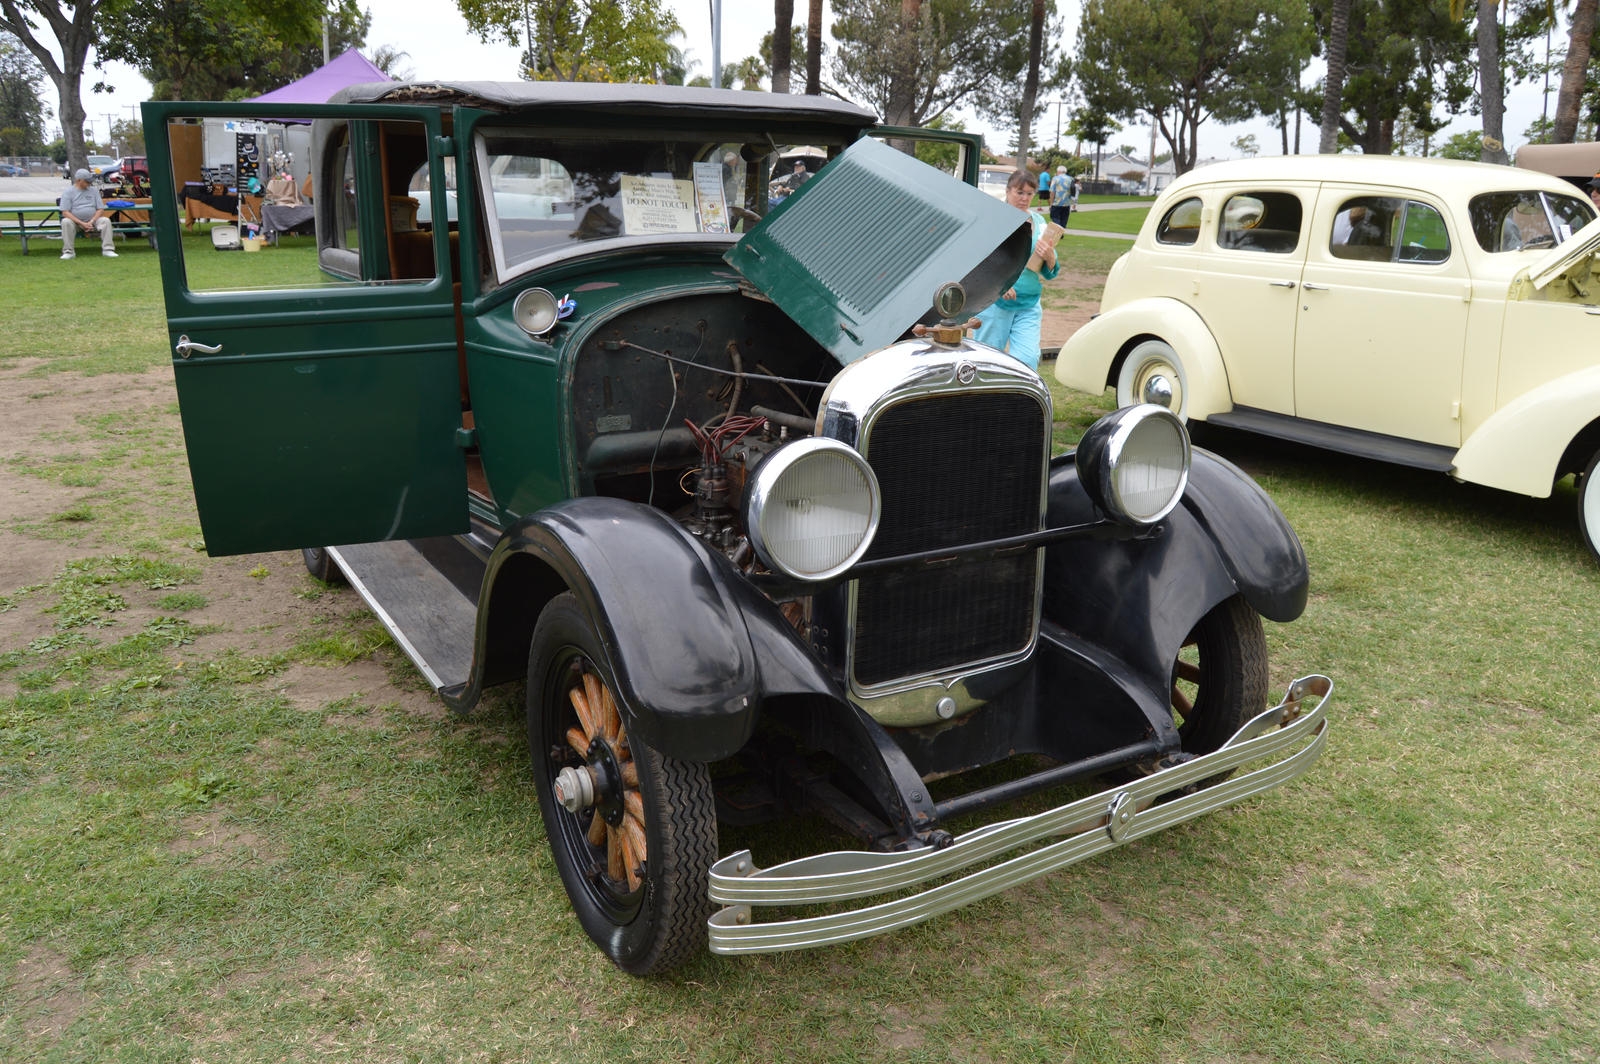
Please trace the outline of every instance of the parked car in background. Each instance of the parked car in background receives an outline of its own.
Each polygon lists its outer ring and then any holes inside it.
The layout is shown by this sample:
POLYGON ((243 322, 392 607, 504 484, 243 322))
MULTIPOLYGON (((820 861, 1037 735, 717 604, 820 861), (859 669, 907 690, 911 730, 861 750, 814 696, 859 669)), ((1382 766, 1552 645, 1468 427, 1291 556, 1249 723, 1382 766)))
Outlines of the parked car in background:
POLYGON ((29 172, 26 168, 18 165, 6 162, 0 162, 0 176, 26 176, 29 172))
POLYGON ((1062 383, 1095 393, 1114 385, 1119 403, 1154 402, 1190 418, 1449 474, 1460 480, 1544 498, 1563 475, 1579 475, 1579 524, 1591 552, 1600 552, 1600 379, 1600 227, 1589 199, 1569 183, 1529 171, 1472 163, 1380 157, 1314 156, 1247 160, 1208 166, 1176 180, 1156 201, 1132 249, 1112 266, 1098 314, 1062 347, 1055 372, 1062 383))
POLYGON ((126 156, 121 158, 99 175, 102 181, 136 181, 142 184, 148 184, 149 176, 148 159, 144 156, 126 156))
POLYGON ((1014 167, 994 164, 982 164, 979 168, 978 188, 991 196, 1004 201, 1006 184, 1014 171, 1014 167))
POLYGON ((1027 216, 974 190, 979 137, 881 127, 870 112, 831 98, 625 84, 435 82, 351 87, 323 106, 145 103, 164 283, 176 385, 202 531, 214 555, 301 547, 311 573, 356 587, 449 707, 468 713, 488 686, 524 681, 528 762, 554 863, 583 930, 622 969, 657 973, 706 948, 733 955, 814 947, 892 931, 1300 775, 1323 749, 1330 680, 1307 676, 1271 707, 1262 619, 1293 620, 1307 601, 1306 557, 1281 512, 1243 473, 1190 445, 1180 420, 1150 404, 1117 412, 1092 427, 1074 454, 1051 456, 1051 392, 1032 369, 964 337, 965 305, 986 306, 1016 278, 1034 243, 1027 216), (213 291, 229 262, 186 271, 179 239, 171 142, 213 116, 249 120, 269 142, 278 119, 311 117, 320 275, 264 286, 253 263, 238 262, 239 291, 213 291), (751 851, 721 852, 718 823, 751 826, 800 812, 822 816, 861 848, 758 868, 751 851), (951 835, 949 823, 1061 782, 1110 773, 1117 783, 1042 812, 951 835), (770 183, 790 144, 827 164, 774 208, 770 183), (930 139, 958 150, 957 181, 876 139, 930 139))
POLYGON ((91 154, 86 158, 86 164, 92 176, 99 178, 104 176, 108 170, 116 169, 117 160, 111 156, 91 154))

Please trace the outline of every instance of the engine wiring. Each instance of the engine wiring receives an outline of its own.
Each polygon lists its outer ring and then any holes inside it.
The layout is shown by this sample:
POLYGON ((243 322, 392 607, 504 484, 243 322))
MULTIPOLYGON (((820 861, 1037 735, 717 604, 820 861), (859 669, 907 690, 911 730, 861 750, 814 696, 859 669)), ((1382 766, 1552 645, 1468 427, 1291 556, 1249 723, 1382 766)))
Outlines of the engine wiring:
POLYGON ((713 429, 703 428, 685 417, 684 422, 699 443, 704 464, 708 466, 720 463, 727 450, 745 436, 767 424, 767 419, 760 416, 730 415, 722 418, 720 423, 713 429))
MULTIPOLYGON (((656 464, 661 444, 667 430, 671 423, 679 396, 676 373, 669 368, 669 376, 672 389, 672 400, 655 444, 649 465, 649 488, 647 496, 647 505, 653 506, 656 464)), ((706 324, 703 320, 699 326, 699 342, 692 357, 687 362, 694 366, 703 348, 706 335, 706 324)), ((685 361, 660 352, 653 352, 641 347, 639 349, 652 354, 657 354, 674 361, 685 361)), ((625 346, 639 347, 623 340, 625 346)))
POLYGON ((627 340, 614 341, 616 348, 629 348, 670 362, 691 365, 700 370, 725 376, 742 377, 748 380, 764 380, 787 384, 821 388, 826 388, 830 382, 786 377, 771 374, 731 370, 709 365, 702 365, 691 359, 687 359, 643 346, 627 340))

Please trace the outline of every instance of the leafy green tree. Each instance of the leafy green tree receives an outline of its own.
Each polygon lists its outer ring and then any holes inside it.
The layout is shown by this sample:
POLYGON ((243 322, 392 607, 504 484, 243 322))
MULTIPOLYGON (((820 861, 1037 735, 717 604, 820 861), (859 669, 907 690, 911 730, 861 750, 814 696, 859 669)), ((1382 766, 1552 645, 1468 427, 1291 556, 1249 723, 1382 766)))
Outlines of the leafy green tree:
POLYGON ((889 125, 924 126, 962 104, 972 103, 980 113, 1006 126, 1015 118, 1018 92, 1027 60, 1028 7, 1007 0, 835 0, 832 32, 838 44, 833 57, 833 72, 841 88, 877 110, 889 125))
POLYGON ((96 42, 98 17, 102 8, 122 0, 0 0, 0 29, 14 36, 36 61, 57 91, 57 115, 61 123, 70 168, 85 166, 87 152, 84 143, 85 110, 81 98, 81 83, 86 68, 89 49, 96 42), (32 21, 36 17, 45 28, 36 31, 32 21))
POLYGON ((627 82, 662 82, 675 69, 682 70, 682 54, 671 42, 682 30, 674 15, 658 0, 455 0, 469 27, 485 41, 500 39, 523 48, 530 61, 526 74, 536 80, 627 82))
POLYGON ((142 122, 134 119, 116 120, 112 126, 112 140, 121 146, 124 155, 142 155, 146 153, 145 139, 142 122))
POLYGON ((1479 129, 1465 131, 1451 135, 1435 154, 1439 158, 1469 161, 1478 161, 1482 152, 1483 131, 1479 129))
MULTIPOLYGON (((921 161, 949 173, 955 173, 955 169, 959 161, 960 149, 957 144, 926 141, 916 141, 915 146, 915 156, 921 161)), ((966 130, 965 124, 955 116, 945 115, 928 124, 926 128, 962 132, 966 130)))
POLYGON ((1112 116, 1152 115, 1172 150, 1179 174, 1192 170, 1197 158, 1199 127, 1211 118, 1233 122, 1276 111, 1285 85, 1293 82, 1313 49, 1314 37, 1305 0, 1085 0, 1079 34, 1080 54, 1074 68, 1086 98, 1100 100, 1112 116))
MULTIPOLYGON (((1471 97, 1474 75, 1471 34, 1463 23, 1450 19, 1447 5, 1441 0, 1350 0, 1346 74, 1338 104, 1336 133, 1348 138, 1349 144, 1368 154, 1390 154, 1393 149, 1396 124, 1404 114, 1427 141, 1465 108, 1471 97), (1434 113, 1438 104, 1444 104, 1445 116, 1434 113)), ((1315 23, 1322 28, 1328 26, 1330 0, 1311 0, 1315 23)))
MULTIPOLYGON (((160 3, 106 0, 96 57, 124 61, 136 67, 151 84, 154 99, 232 100, 261 94, 305 76, 322 65, 321 20, 327 6, 319 0, 164 0, 160 3)), ((341 0, 328 11, 330 54, 337 55, 364 44, 371 18, 352 0, 341 0)))
POLYGON ((1121 126, 1103 106, 1091 101, 1074 113, 1067 127, 1067 133, 1080 143, 1088 143, 1095 146, 1095 160, 1093 166, 1093 175, 1096 180, 1099 176, 1098 169, 1099 157, 1108 138, 1121 130, 1121 126))
POLYGON ((6 34, 0 34, 0 143, 5 154, 22 155, 39 154, 42 150, 46 110, 38 94, 45 77, 44 72, 18 41, 6 34))
POLYGON ((1243 157, 1254 157, 1259 154, 1259 146, 1255 134, 1246 134, 1234 138, 1230 146, 1243 157))

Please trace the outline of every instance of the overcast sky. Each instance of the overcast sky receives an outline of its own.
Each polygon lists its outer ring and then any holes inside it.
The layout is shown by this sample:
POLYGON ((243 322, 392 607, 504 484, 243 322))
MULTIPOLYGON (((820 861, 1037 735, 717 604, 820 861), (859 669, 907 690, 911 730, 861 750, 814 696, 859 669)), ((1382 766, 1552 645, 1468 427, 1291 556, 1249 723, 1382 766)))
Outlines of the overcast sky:
MULTIPOLYGON (((363 0, 373 16, 367 50, 387 44, 406 51, 416 77, 432 79, 515 80, 518 51, 502 43, 485 45, 469 32, 455 5, 441 0, 420 5, 411 0, 363 0)), ((148 84, 130 67, 109 63, 106 80, 117 87, 113 94, 93 94, 88 90, 97 77, 86 75, 83 100, 90 124, 99 137, 106 132, 108 115, 127 119, 150 92, 148 84)), ((770 4, 723 0, 722 60, 726 66, 757 52, 761 38, 771 27, 770 4)), ((686 31, 683 45, 690 59, 699 63, 694 72, 709 76, 712 56, 709 0, 666 0, 686 31)), ((1235 126, 1207 122, 1200 131, 1200 158, 1236 156, 1231 144, 1240 134, 1253 133, 1264 155, 1280 151, 1280 133, 1263 119, 1235 126)), ((1523 132, 1540 114, 1545 101, 1541 83, 1513 87, 1505 121, 1508 146, 1514 150, 1524 142, 1523 132)), ((1150 129, 1134 125, 1113 137, 1112 144, 1135 144, 1141 157, 1149 153, 1150 129)), ((1055 140, 1058 108, 1050 106, 1035 128, 1035 141, 1051 145, 1055 140)), ((992 150, 1006 151, 1013 137, 989 129, 971 115, 964 115, 969 128, 984 133, 992 150)), ((1080 10, 1079 0, 1058 0, 1067 32, 1062 44, 1070 49, 1080 10)), ((1301 151, 1315 152, 1318 130, 1307 120, 1301 130, 1301 151)), ((1478 127, 1477 117, 1463 114, 1443 135, 1478 127)), ((1321 76, 1320 62, 1307 71, 1304 82, 1311 85, 1321 76)), ((797 16, 803 21, 807 5, 796 2, 797 16)), ((1556 91, 1553 84, 1548 103, 1553 111, 1556 91)), ((54 110, 53 90, 47 91, 48 102, 54 110)), ((1554 43, 1560 48, 1565 36, 1562 32, 1554 43)), ((832 19, 825 13, 825 34, 832 19)), ((1161 141, 1156 151, 1168 150, 1161 141)))

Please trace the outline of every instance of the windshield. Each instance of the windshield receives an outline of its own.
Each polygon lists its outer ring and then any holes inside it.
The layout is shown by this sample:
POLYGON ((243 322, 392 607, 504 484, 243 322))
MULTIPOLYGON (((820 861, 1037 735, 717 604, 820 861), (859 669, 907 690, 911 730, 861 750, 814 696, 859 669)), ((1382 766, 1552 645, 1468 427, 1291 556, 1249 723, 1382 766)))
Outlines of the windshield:
MULTIPOLYGON (((478 135, 479 168, 499 274, 504 277, 520 272, 532 262, 595 240, 710 235, 735 240, 765 214, 769 200, 768 180, 778 156, 794 148, 764 133, 736 134, 717 139, 686 134, 556 134, 527 130, 492 130, 478 135)), ((822 146, 830 157, 843 147, 842 143, 822 146)))
POLYGON ((1488 193, 1474 197, 1469 204, 1469 213, 1474 234, 1482 250, 1494 253, 1553 247, 1595 218, 1594 208, 1582 198, 1537 190, 1488 193))

